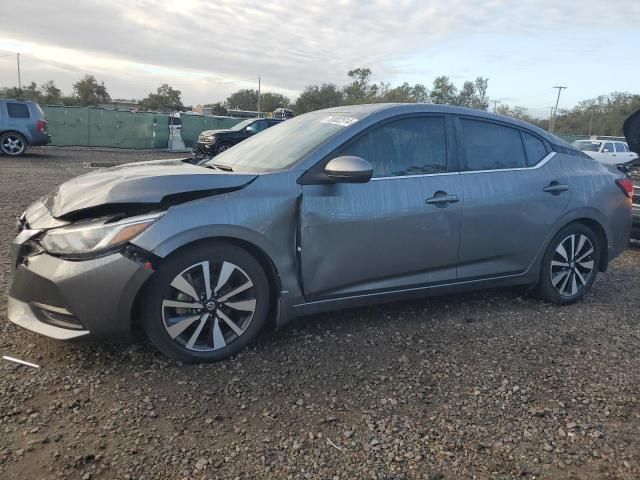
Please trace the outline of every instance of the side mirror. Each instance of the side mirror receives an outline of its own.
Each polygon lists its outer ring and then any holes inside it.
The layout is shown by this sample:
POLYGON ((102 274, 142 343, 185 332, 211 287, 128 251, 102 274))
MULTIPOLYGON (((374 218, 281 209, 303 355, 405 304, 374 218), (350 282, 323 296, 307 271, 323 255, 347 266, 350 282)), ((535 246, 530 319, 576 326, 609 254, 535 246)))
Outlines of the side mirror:
POLYGON ((325 167, 324 172, 329 179, 336 183, 366 183, 371 179, 373 172, 373 166, 366 160, 360 157, 354 156, 340 156, 329 161, 325 167))
POLYGON ((249 134, 252 135, 256 133, 257 133, 256 128, 254 126, 250 125, 251 126, 246 127, 245 131, 249 134))

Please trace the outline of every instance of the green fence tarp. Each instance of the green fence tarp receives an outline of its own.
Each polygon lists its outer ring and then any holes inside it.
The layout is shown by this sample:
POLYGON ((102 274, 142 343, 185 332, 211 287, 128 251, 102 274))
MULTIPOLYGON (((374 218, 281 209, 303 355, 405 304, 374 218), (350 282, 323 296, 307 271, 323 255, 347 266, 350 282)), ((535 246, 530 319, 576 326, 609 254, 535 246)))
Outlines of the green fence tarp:
MULTIPOLYGON (((164 149, 168 148, 169 126, 169 114, 142 112, 132 112, 89 107, 44 106, 45 115, 48 121, 48 130, 52 137, 52 145, 63 146, 85 146, 140 149, 164 149)), ((181 134, 186 147, 192 147, 200 133, 204 130, 228 128, 243 120, 229 117, 207 117, 192 115, 181 115, 182 125, 181 134)))

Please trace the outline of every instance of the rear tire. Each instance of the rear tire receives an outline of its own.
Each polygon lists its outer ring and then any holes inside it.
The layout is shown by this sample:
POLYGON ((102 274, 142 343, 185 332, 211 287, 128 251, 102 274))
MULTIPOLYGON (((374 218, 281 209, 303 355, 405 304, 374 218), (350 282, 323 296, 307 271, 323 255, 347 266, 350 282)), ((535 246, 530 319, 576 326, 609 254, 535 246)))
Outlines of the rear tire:
POLYGON ((549 245, 542 261, 541 276, 536 291, 538 297, 549 302, 557 304, 569 304, 574 303, 584 297, 588 292, 596 279, 600 258, 601 245, 598 237, 594 231, 585 225, 576 223, 569 225, 556 234, 549 245))
POLYGON ((0 135, 0 151, 7 156, 18 157, 24 154, 27 150, 28 144, 24 136, 18 133, 14 132, 6 132, 0 135))
POLYGON ((241 350, 253 340, 264 325, 269 311, 270 294, 267 277, 260 264, 252 255, 237 246, 222 242, 216 242, 211 244, 201 244, 180 252, 163 263, 154 274, 144 291, 140 302, 143 327, 152 343, 164 354, 187 363, 213 362, 225 359, 241 350))

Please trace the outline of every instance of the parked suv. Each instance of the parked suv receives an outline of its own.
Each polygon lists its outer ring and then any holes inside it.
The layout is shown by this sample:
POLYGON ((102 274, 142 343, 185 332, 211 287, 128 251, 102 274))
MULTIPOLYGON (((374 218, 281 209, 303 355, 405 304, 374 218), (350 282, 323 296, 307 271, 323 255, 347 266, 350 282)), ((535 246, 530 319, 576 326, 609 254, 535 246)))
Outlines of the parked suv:
POLYGON ((20 100, 6 99, 0 99, 0 150, 3 154, 16 157, 24 154, 27 150, 29 146, 41 146, 50 143, 51 139, 47 132, 47 122, 40 106, 33 102, 20 100))
POLYGON ((195 157, 212 157, 219 154, 253 135, 282 122, 284 120, 278 119, 255 118, 245 120, 235 125, 229 129, 210 130, 204 131, 199 135, 197 143, 193 150, 195 157))

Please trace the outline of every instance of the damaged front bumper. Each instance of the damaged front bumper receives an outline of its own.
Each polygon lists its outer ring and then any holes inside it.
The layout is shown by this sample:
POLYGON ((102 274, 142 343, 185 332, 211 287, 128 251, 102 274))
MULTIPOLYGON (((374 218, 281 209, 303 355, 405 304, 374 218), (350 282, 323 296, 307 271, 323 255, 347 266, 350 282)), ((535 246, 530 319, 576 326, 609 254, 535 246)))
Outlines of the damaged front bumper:
POLYGON ((35 251, 28 245, 35 234, 23 232, 14 241, 11 248, 12 263, 14 271, 9 291, 8 316, 10 321, 31 331, 60 340, 98 340, 117 341, 131 339, 132 315, 135 299, 143 284, 153 272, 134 258, 127 257, 124 249, 101 257, 82 260, 69 260, 50 255, 41 251, 35 251))

